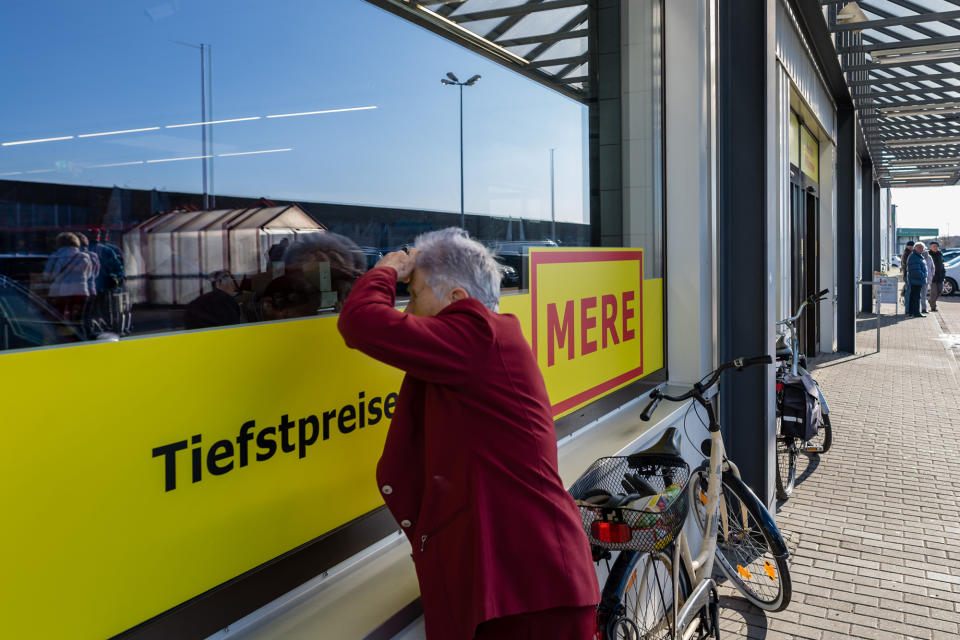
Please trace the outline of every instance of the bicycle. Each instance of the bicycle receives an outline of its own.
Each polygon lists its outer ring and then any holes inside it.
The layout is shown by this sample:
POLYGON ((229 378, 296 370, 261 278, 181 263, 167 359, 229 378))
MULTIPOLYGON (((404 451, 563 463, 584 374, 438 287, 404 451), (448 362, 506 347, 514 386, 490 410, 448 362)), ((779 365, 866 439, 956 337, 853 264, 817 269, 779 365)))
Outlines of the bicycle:
POLYGON ((605 582, 598 611, 597 638, 604 640, 670 640, 713 637, 719 640, 719 599, 713 576, 714 563, 751 603, 770 612, 787 608, 793 591, 786 560, 789 554, 771 515, 740 477, 736 464, 726 458, 720 427, 708 391, 718 383, 723 371, 773 362, 769 355, 754 358, 738 359, 721 365, 680 396, 671 396, 656 388, 640 417, 647 422, 662 399, 681 402, 691 398, 706 411, 710 436, 700 447, 707 459, 688 475, 689 467, 681 456, 679 430, 671 426, 653 446, 631 455, 602 458, 594 462, 569 490, 577 500, 596 561, 610 560, 613 551, 620 551, 605 582), (693 558, 683 527, 690 503, 703 539, 698 557, 693 558))
POLYGON ((782 430, 783 388, 786 375, 797 376, 809 376, 804 355, 799 353, 799 341, 796 323, 807 305, 819 303, 829 292, 827 288, 812 295, 802 302, 795 315, 777 322, 777 326, 785 327, 779 332, 776 351, 777 363, 776 383, 777 455, 776 491, 778 499, 785 500, 792 494, 796 479, 796 464, 800 452, 809 455, 825 453, 831 448, 833 437, 828 405, 819 386, 811 375, 810 379, 816 385, 822 414, 822 424, 816 436, 808 441, 802 443, 800 439, 782 430))

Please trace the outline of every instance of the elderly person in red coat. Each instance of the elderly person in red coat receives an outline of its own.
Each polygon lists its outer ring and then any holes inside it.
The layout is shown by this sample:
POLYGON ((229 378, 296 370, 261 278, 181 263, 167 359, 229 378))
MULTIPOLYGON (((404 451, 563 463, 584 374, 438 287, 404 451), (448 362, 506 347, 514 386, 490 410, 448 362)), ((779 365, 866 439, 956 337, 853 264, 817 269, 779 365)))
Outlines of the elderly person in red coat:
POLYGON ((498 314, 500 273, 488 250, 459 229, 452 228, 420 235, 413 251, 390 253, 356 282, 337 323, 347 345, 406 372, 376 476, 386 505, 410 540, 423 602, 427 637, 431 640, 469 640, 473 638, 583 640, 593 637, 599 589, 589 547, 576 507, 558 475, 556 437, 544 381, 515 316, 498 314), (405 313, 395 309, 396 282, 409 281, 410 300, 405 313))

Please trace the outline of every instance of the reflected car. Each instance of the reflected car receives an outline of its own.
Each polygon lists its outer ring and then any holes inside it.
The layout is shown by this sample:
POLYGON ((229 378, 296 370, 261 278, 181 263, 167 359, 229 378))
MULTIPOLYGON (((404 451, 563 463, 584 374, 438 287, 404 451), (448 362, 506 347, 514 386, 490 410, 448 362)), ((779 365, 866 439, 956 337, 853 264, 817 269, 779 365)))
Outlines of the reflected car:
POLYGON ((68 344, 91 340, 113 342, 119 339, 117 334, 110 332, 90 334, 77 324, 69 321, 42 298, 38 296, 16 281, 6 276, 0 275, 0 350, 19 349, 68 344))
POLYGON ((518 271, 513 267, 498 261, 497 262, 501 275, 501 287, 515 287, 520 286, 520 277, 518 271))
POLYGON ((360 248, 364 255, 366 260, 366 270, 372 269, 383 256, 384 255, 378 248, 366 246, 361 246, 360 248))
POLYGON ((5 276, 26 286, 30 284, 31 274, 42 274, 49 258, 47 254, 29 254, 15 253, 13 254, 0 254, 0 275, 5 276))
POLYGON ((16 349, 74 343, 83 341, 87 338, 80 328, 68 321, 51 306, 42 299, 11 278, 0 275, 0 350, 16 349))
POLYGON ((544 247, 559 247, 557 243, 551 240, 523 240, 521 241, 505 241, 495 242, 492 247, 496 258, 501 263, 511 267, 519 274, 522 273, 525 259, 528 254, 531 247, 537 248, 544 247))

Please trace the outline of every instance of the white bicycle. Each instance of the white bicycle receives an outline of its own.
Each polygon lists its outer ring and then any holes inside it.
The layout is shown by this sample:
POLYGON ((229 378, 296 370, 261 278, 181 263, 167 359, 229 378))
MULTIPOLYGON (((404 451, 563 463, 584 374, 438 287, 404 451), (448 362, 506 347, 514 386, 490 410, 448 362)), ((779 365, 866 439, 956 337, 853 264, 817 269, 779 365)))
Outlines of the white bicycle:
POLYGON ((787 563, 788 551, 769 511, 742 480, 735 464, 726 458, 720 426, 708 393, 726 370, 772 363, 769 355, 724 363, 680 396, 670 396, 655 388, 641 418, 648 421, 661 399, 681 402, 691 398, 706 411, 710 436, 700 447, 707 459, 692 472, 680 455, 680 433, 671 427, 655 445, 632 455, 602 458, 593 463, 572 487, 596 560, 610 562, 614 552, 619 552, 609 571, 598 610, 597 637, 606 640, 686 640, 711 637, 719 639, 718 597, 713 575, 714 563, 751 603, 770 612, 787 608, 793 592, 787 563), (690 510, 704 538, 698 555, 694 559, 682 525, 690 510))

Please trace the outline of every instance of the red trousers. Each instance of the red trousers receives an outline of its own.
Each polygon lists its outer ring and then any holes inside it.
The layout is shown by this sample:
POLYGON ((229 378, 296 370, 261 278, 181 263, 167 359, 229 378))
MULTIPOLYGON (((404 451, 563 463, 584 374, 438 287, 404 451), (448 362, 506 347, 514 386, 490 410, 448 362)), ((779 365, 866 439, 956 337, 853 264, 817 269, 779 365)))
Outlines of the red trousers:
POLYGON ((573 607, 557 608, 503 617, 484 622, 477 627, 474 640, 594 640, 596 628, 596 607, 573 607))

